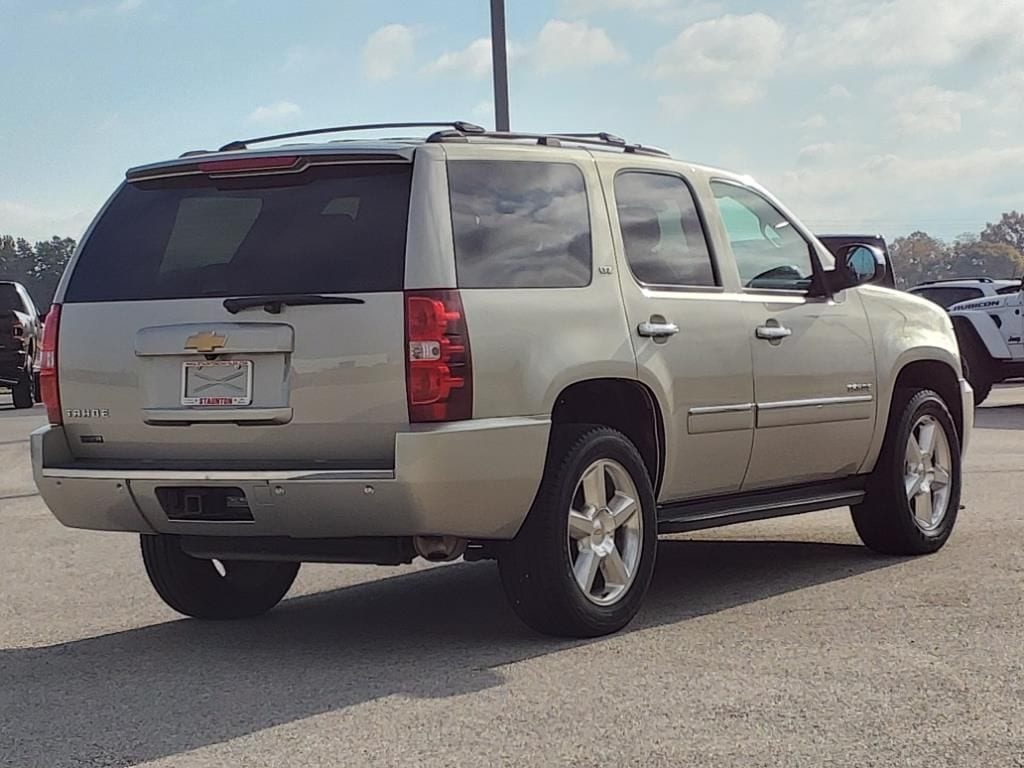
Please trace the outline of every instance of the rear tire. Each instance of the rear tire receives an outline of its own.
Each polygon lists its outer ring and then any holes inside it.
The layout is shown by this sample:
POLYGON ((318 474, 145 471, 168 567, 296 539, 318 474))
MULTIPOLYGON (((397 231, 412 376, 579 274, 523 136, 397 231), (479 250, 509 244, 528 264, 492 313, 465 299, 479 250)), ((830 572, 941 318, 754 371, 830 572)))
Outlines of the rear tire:
POLYGON ((540 633, 564 637, 595 637, 618 631, 634 619, 648 588, 654 568, 657 540, 655 500, 650 477, 637 448, 621 433, 602 426, 558 426, 553 434, 545 474, 535 502, 519 534, 499 556, 499 568, 506 595, 521 620, 540 633))
POLYGON ((13 404, 15 409, 25 409, 32 408, 34 404, 32 385, 32 379, 30 374, 24 373, 20 381, 12 387, 12 396, 13 404))
POLYGON ((933 553, 942 548, 953 531, 960 504, 961 482, 960 444, 954 422, 942 398, 934 390, 899 390, 895 393, 886 441, 875 469, 869 480, 867 493, 862 503, 851 508, 854 525, 863 543, 880 554, 913 556, 933 553))
POLYGON ((164 535, 141 535, 141 549, 146 571, 155 590, 168 606, 184 615, 202 619, 226 620, 256 617, 267 612, 281 601, 293 583, 300 567, 300 563, 245 561, 217 561, 194 558, 184 552, 177 537, 164 535), (224 570, 223 576, 216 566, 219 562, 224 570))
POLYGON ((994 384, 993 365, 987 354, 980 349, 977 342, 973 340, 967 340, 961 346, 962 359, 964 368, 964 375, 974 391, 974 399, 975 405, 980 405, 989 395, 994 384))

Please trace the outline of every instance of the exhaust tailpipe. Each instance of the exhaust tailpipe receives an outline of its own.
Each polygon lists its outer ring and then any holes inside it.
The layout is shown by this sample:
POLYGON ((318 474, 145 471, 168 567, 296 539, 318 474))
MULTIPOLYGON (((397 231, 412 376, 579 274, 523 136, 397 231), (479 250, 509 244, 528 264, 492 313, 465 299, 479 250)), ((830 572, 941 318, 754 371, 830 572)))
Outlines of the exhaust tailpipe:
POLYGON ((431 562, 448 562, 456 560, 464 554, 467 544, 467 539, 453 536, 414 536, 413 541, 414 549, 418 555, 431 562))

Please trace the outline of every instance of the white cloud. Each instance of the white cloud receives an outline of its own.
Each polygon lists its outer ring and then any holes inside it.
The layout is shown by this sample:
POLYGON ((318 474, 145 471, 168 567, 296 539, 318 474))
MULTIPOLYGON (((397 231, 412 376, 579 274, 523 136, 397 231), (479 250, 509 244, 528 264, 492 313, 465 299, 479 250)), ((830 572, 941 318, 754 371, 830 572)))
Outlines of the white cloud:
POLYGON ((684 29, 671 43, 656 51, 654 59, 655 74, 660 77, 670 78, 680 75, 707 75, 720 76, 747 75, 759 78, 773 74, 781 60, 784 49, 785 29, 780 23, 765 14, 756 13, 742 16, 729 14, 718 18, 699 22, 684 29))
POLYGON ((249 121, 257 123, 276 123, 283 122, 301 115, 302 111, 298 105, 289 101, 280 101, 266 105, 262 105, 253 110, 248 116, 249 121))
POLYGON ((687 24, 699 20, 721 15, 726 5, 725 0, 564 0, 561 4, 566 14, 577 17, 586 17, 604 13, 620 13, 638 16, 644 20, 665 23, 687 24))
POLYGON ((809 132, 820 131, 828 126, 828 119, 823 113, 816 113, 799 122, 798 126, 801 130, 809 132))
POLYGON ((953 151, 922 157, 866 150, 862 145, 837 146, 814 164, 806 164, 769 181, 769 186, 810 225, 819 229, 860 229, 877 230, 894 236, 903 234, 924 222, 937 222, 940 216, 948 217, 968 211, 997 206, 1003 198, 1012 206, 1024 168, 1024 144, 1000 149, 983 148, 970 151, 953 151))
POLYGON ((1018 48, 1024 40, 1024 26, 1019 22, 1024 9, 1024 0, 957 0, 953 2, 936 2, 932 0, 889 0, 885 2, 838 0, 819 0, 809 4, 810 14, 803 33, 796 38, 797 59, 825 68, 869 67, 886 68, 947 66, 978 53, 1000 53, 1018 48))
POLYGON ((945 90, 932 85, 923 85, 907 92, 901 92, 896 89, 888 89, 883 85, 880 92, 891 94, 892 103, 897 106, 891 117, 891 124, 898 133, 910 138, 921 139, 942 135, 959 133, 962 126, 962 111, 979 108, 983 102, 979 97, 965 92, 945 90))
MULTIPOLYGON (((426 74, 460 74, 473 79, 481 79, 490 75, 491 71, 491 43, 490 38, 479 38, 470 43, 466 48, 456 51, 445 52, 423 69, 426 74)), ((511 59, 511 49, 509 55, 511 59)))
POLYGON ((1024 117, 1024 100, 1021 96, 1024 92, 1024 69, 1018 69, 997 74, 987 83, 983 87, 989 107, 991 115, 1000 122, 1004 124, 1019 125, 1024 117))
POLYGON ((676 7, 682 4, 677 0, 568 0, 564 4, 570 12, 582 14, 586 14, 607 11, 637 11, 660 10, 676 7))
POLYGON ((116 2, 96 3, 88 3, 72 8, 53 10, 47 15, 50 20, 57 23, 65 23, 96 18, 109 15, 126 15, 138 10, 144 5, 145 0, 117 0, 116 2))
MULTIPOLYGON (((627 54, 612 42, 605 30, 583 21, 572 22, 560 20, 550 20, 541 29, 535 41, 525 46, 510 41, 507 48, 509 62, 523 61, 538 72, 548 72, 589 69, 603 65, 627 60, 627 54)), ((445 52, 421 69, 425 75, 458 75, 471 79, 484 79, 491 75, 492 54, 490 37, 476 39, 463 49, 445 52)))
POLYGON ((843 85, 839 84, 834 84, 826 91, 825 100, 839 102, 852 100, 853 96, 849 89, 843 85))
POLYGON ((410 66, 415 56, 415 29, 401 24, 391 24, 380 28, 370 35, 363 48, 362 55, 364 71, 369 79, 379 81, 394 78, 403 70, 410 66))
POLYGON ((836 145, 830 142, 823 142, 805 146, 798 152, 797 161, 798 167, 818 165, 826 161, 835 154, 837 149, 836 145))
POLYGON ((288 73, 302 73, 310 71, 323 62, 324 57, 323 52, 306 45, 299 44, 291 47, 286 51, 282 71, 288 73))
POLYGON ((592 26, 584 21, 570 22, 559 20, 550 20, 541 30, 531 54, 532 65, 540 71, 557 71, 589 69, 601 65, 625 61, 627 57, 625 53, 613 43, 604 29, 592 26))
POLYGON ((686 77, 690 89, 730 106, 749 104, 761 97, 761 83, 773 76, 782 61, 785 48, 786 30, 778 21, 764 14, 755 13, 741 16, 730 14, 693 24, 684 29, 673 41, 655 52, 652 70, 655 77, 675 81, 686 77))
MULTIPOLYGON (((0 220, 2 228, 0 234, 7 234, 17 237, 22 237, 31 242, 47 239, 53 236, 80 238, 93 218, 95 211, 75 211, 57 210, 50 206, 38 207, 17 201, 0 199, 0 220)), ((96 205, 97 211, 100 204, 98 201, 96 205)))
POLYGON ((478 102, 471 110, 471 116, 476 120, 483 122, 490 120, 493 124, 493 119, 495 114, 493 101, 489 99, 485 99, 478 102))

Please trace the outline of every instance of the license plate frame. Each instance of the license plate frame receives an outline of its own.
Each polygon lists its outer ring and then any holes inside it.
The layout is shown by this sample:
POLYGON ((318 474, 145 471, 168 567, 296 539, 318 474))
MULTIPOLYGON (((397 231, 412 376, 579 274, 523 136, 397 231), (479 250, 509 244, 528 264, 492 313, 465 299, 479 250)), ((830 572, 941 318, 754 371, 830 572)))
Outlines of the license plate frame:
POLYGON ((182 362, 180 397, 182 406, 196 408, 246 407, 252 405, 253 362, 249 360, 192 360, 182 362), (206 370, 224 372, 222 376, 203 377, 201 373, 206 370), (242 385, 234 383, 239 375, 244 376, 242 385), (232 376, 231 371, 237 371, 238 375, 232 376), (204 395, 204 391, 212 393, 204 395))

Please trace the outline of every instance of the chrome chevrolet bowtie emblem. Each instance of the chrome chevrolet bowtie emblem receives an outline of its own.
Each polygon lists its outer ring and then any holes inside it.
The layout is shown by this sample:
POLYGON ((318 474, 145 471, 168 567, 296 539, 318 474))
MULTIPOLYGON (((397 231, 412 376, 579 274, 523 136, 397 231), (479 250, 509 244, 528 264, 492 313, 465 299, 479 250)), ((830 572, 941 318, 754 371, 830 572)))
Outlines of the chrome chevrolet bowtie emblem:
POLYGON ((184 348, 187 350, 193 350, 203 353, 210 353, 225 346, 228 337, 208 331, 194 334, 187 339, 184 348))

